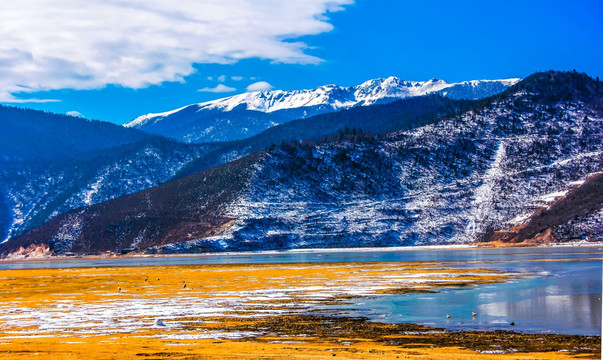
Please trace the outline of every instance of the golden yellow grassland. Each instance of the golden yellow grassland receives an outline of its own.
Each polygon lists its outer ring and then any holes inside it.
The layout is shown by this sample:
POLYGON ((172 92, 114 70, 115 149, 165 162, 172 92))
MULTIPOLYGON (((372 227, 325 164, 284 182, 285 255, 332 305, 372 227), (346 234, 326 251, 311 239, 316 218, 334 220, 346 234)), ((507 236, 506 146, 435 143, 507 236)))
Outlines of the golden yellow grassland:
POLYGON ((351 297, 372 296, 389 293, 436 291, 442 287, 508 281, 513 275, 482 269, 465 270, 446 265, 426 262, 389 263, 270 264, 262 265, 208 265, 7 270, 0 271, 0 359, 323 359, 335 357, 341 359, 402 359, 406 358, 469 359, 487 358, 504 359, 535 359, 600 358, 600 337, 522 334, 507 332, 454 332, 408 324, 387 324, 346 317, 325 309, 330 304, 343 304, 351 297), (514 350, 499 354, 487 353, 500 348, 514 350), (159 318, 163 324, 155 324, 159 318))

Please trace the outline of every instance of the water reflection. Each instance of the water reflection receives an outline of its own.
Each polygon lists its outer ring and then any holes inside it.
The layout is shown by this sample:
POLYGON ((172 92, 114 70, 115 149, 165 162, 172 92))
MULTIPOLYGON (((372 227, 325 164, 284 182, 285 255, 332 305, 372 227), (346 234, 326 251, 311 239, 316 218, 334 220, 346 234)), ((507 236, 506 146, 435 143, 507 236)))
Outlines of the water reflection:
MULTIPOLYGON (((601 335, 601 260, 585 261, 533 262, 522 263, 522 272, 540 274, 533 277, 521 278, 507 283, 483 285, 470 289, 451 289, 434 294, 410 294, 387 296, 362 301, 362 305, 353 305, 353 310, 345 313, 352 315, 361 315, 376 319, 378 315, 386 314, 385 321, 398 322, 411 322, 452 329, 498 329, 545 333, 601 335), (445 314, 451 314, 450 319, 446 318, 445 314), (472 316, 472 311, 478 315, 472 316)), ((507 268, 512 267, 508 264, 497 264, 492 266, 507 268)))

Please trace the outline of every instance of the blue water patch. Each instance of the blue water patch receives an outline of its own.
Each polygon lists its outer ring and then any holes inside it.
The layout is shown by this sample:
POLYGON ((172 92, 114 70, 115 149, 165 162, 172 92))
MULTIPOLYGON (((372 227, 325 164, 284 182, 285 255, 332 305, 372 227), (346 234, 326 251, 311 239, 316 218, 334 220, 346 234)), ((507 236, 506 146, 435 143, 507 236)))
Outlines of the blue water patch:
POLYGON ((365 316, 373 320, 397 323, 414 323, 454 330, 509 330, 534 333, 547 333, 585 335, 601 335, 601 281, 602 265, 600 260, 581 261, 533 261, 486 264, 476 264, 479 268, 492 267, 507 271, 519 271, 530 276, 504 283, 481 285, 470 288, 449 288, 436 293, 416 294, 388 295, 355 300, 353 305, 345 307, 344 315, 365 316))

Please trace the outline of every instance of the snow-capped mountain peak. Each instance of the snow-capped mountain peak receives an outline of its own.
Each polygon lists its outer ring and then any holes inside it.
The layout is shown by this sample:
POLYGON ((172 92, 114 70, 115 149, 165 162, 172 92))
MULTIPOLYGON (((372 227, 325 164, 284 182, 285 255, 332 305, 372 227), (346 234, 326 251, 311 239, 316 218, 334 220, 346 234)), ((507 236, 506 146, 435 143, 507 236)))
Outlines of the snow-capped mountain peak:
POLYGON ((123 126, 133 127, 156 134, 190 142, 217 141, 227 141, 247 137, 274 125, 296 119, 358 106, 364 106, 434 93, 439 93, 452 98, 475 99, 490 96, 501 92, 509 86, 516 83, 521 79, 489 80, 476 80, 457 83, 449 83, 443 80, 435 79, 424 81, 407 81, 391 76, 391 77, 368 80, 357 86, 345 87, 332 84, 320 86, 314 89, 296 90, 275 90, 248 92, 224 98, 186 106, 172 111, 142 115, 123 126), (253 128, 253 131, 233 132, 233 126, 245 129, 253 128), (232 112, 236 110, 251 111, 244 114, 232 112), (268 119, 269 114, 274 114, 273 119, 268 119))
POLYGON ((376 79, 367 81, 355 87, 354 96, 361 105, 369 105, 384 99, 399 99, 409 97, 426 95, 427 94, 437 92, 443 89, 454 85, 438 79, 432 79, 424 82, 414 81, 405 81, 395 77, 389 77, 384 79, 376 79))

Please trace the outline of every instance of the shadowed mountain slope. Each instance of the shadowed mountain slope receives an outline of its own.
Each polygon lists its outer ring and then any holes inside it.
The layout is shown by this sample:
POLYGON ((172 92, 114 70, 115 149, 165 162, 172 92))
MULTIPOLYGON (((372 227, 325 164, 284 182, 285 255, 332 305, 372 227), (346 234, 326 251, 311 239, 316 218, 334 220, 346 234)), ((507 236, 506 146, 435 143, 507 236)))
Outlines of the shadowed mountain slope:
POLYGON ((107 122, 92 120, 76 117, 14 107, 0 105, 0 162, 21 162, 25 161, 52 162, 69 160, 90 152, 136 142, 152 137, 152 135, 133 129, 129 129, 107 122))

